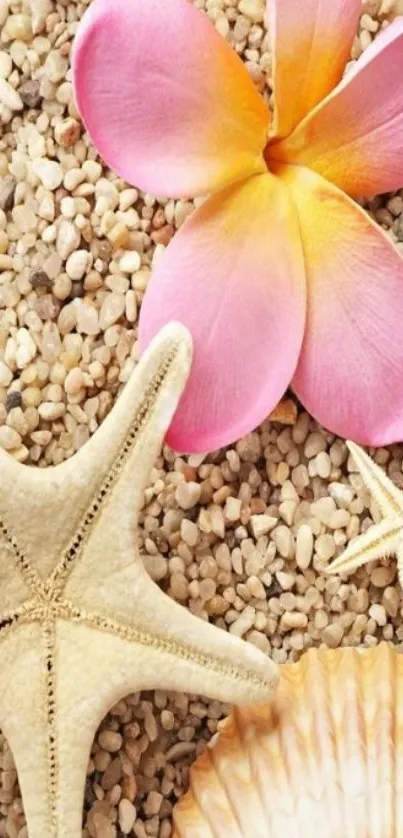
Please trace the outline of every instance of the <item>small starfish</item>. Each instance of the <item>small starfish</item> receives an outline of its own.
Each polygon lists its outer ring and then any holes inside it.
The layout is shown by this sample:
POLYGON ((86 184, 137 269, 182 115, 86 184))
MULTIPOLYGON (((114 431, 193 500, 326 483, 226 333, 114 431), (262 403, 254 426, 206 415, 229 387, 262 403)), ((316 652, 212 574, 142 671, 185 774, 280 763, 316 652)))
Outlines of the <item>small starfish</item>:
POLYGON ((256 648, 196 618, 168 597, 149 579, 136 546, 136 531, 145 483, 175 410, 190 369, 192 344, 185 328, 172 324, 162 331, 139 364, 111 413, 93 437, 73 458, 56 467, 42 469, 25 467, 0 450, 2 486, 0 497, 0 724, 13 752, 22 791, 30 838, 80 838, 82 831, 82 806, 87 764, 97 726, 111 706, 132 691, 155 688, 202 693, 224 701, 242 703, 264 699, 276 685, 276 666, 256 648))
POLYGON ((328 567, 327 572, 338 572, 345 573, 350 572, 368 562, 393 555, 397 556, 400 581, 403 585, 403 492, 399 490, 381 468, 366 454, 364 450, 354 443, 348 441, 347 446, 351 452, 358 467, 365 485, 375 499, 383 516, 380 522, 372 526, 363 534, 354 539, 344 552, 328 567))

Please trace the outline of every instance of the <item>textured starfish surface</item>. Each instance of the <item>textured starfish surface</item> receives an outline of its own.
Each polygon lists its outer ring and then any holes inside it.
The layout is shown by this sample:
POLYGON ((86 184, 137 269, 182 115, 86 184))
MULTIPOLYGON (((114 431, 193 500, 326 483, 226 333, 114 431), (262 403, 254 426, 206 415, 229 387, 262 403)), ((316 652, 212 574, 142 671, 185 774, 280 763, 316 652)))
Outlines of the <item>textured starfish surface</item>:
POLYGON ((191 341, 185 329, 173 324, 162 331, 143 358, 109 416, 89 442, 73 458, 54 468, 38 469, 21 465, 1 450, 0 533, 0 723, 13 752, 21 786, 30 838, 79 838, 82 833, 83 794, 89 753, 99 722, 114 703, 132 691, 156 687, 200 693, 222 700, 241 704, 265 698, 276 684, 276 667, 256 648, 194 617, 159 590, 146 573, 136 543, 136 530, 146 481, 187 379, 191 362, 191 341))
POLYGON ((338 572, 345 573, 350 572, 367 562, 393 555, 397 555, 400 582, 403 586, 403 492, 399 490, 381 468, 366 454, 364 450, 354 443, 348 442, 348 446, 358 467, 365 485, 372 495, 378 505, 383 517, 381 521, 368 529, 365 533, 354 539, 351 544, 328 568, 328 572, 338 572))

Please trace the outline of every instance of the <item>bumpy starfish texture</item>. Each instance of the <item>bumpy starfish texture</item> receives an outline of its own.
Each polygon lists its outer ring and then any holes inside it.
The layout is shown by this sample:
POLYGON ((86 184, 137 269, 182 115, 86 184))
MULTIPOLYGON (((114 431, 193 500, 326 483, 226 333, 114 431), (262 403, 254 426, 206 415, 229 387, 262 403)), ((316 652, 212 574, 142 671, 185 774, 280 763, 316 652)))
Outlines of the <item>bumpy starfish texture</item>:
POLYGON ((400 582, 403 586, 403 493, 393 483, 381 468, 355 443, 349 442, 348 446, 358 467, 365 485, 375 499, 383 516, 381 521, 368 529, 365 533, 354 539, 349 547, 328 567, 328 572, 338 572, 345 573, 350 572, 368 562, 393 555, 397 555, 400 582))
POLYGON ((100 720, 114 703, 130 692, 155 687, 206 694, 217 699, 238 703, 264 699, 276 685, 276 668, 259 650, 200 620, 168 598, 147 576, 136 543, 136 531, 146 480, 186 382, 191 362, 191 341, 185 328, 172 324, 161 332, 126 386, 115 407, 91 440, 71 459, 56 467, 42 470, 21 465, 0 450, 1 487, 0 500, 0 723, 15 757, 31 838, 79 838, 82 833, 82 804, 88 756, 100 720))

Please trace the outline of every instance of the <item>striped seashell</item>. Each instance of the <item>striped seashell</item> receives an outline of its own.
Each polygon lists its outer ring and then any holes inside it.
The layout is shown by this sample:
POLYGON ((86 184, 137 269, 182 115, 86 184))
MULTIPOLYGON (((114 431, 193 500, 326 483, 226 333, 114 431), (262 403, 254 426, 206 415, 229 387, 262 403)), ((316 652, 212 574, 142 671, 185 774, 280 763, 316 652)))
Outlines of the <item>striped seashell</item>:
POLYGON ((190 790, 174 809, 174 838, 397 838, 403 836, 403 657, 385 644, 369 650, 341 649, 330 651, 311 650, 296 664, 285 665, 280 671, 280 686, 275 696, 264 705, 236 709, 220 727, 219 734, 191 769, 190 790))

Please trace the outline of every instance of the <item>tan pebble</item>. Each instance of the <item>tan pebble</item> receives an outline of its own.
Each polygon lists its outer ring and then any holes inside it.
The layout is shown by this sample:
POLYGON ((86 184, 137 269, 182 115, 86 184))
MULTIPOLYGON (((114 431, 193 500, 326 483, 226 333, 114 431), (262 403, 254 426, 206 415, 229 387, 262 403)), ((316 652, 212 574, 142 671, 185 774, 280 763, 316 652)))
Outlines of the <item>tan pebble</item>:
POLYGON ((311 504, 311 509, 312 515, 318 518, 323 524, 328 525, 332 515, 336 510, 336 505, 334 500, 330 497, 323 497, 311 504))
POLYGON ((375 587, 379 588, 383 588, 391 584, 391 582, 395 579, 396 573, 396 566, 394 563, 389 566, 379 566, 373 569, 371 573, 371 582, 375 587))
POLYGON ((127 799, 123 798, 119 803, 119 825, 121 830, 124 835, 128 834, 132 829, 137 816, 136 809, 131 801, 127 799))
POLYGON ((314 540, 311 528, 306 524, 302 524, 297 533, 296 542, 296 563, 301 570, 306 570, 309 566, 312 560, 314 540))
POLYGON ((168 567, 167 560, 163 556, 159 555, 151 555, 143 554, 142 556, 143 560, 146 570, 152 579, 157 582, 161 581, 167 574, 168 567))
POLYGON ((224 513, 225 519, 230 522, 234 522, 240 520, 241 513, 242 507, 242 499, 236 498, 229 496, 226 500, 225 504, 224 513))
POLYGON ((273 539, 278 551, 283 558, 293 558, 295 549, 294 540, 291 530, 286 527, 287 526, 280 525, 273 531, 273 539))
POLYGON ((328 647, 333 648, 337 648, 342 640, 343 634, 343 626, 339 623, 334 623, 329 625, 323 630, 321 639, 328 647))
POLYGON ((343 509, 338 509, 331 513, 329 517, 328 524, 329 528, 334 529, 344 528, 347 527, 350 519, 350 514, 347 510, 343 509))
POLYGON ((159 792, 153 790, 150 791, 144 804, 143 805, 144 811, 147 817, 151 817, 157 814, 160 810, 163 799, 163 795, 159 792))
POLYGON ((165 709, 161 712, 161 716, 160 716, 162 728, 166 731, 170 731, 174 729, 175 719, 174 714, 170 711, 165 709))
POLYGON ((32 39, 33 35, 30 17, 25 14, 12 14, 8 16, 5 26, 5 31, 12 40, 29 42, 32 39))
POLYGON ((11 450, 18 449, 21 445, 22 440, 20 435, 17 431, 12 428, 8 426, 0 426, 0 445, 3 449, 7 450, 11 450))
POLYGON ((182 539, 191 547, 195 546, 197 542, 199 534, 198 528, 194 522, 184 519, 181 524, 180 530, 182 539))
POLYGON ((112 790, 114 787, 120 780, 122 776, 122 764, 120 759, 121 758, 117 757, 112 760, 107 768, 103 774, 101 781, 101 786, 103 790, 108 791, 112 790))
POLYGON ((107 729, 101 731, 98 737, 99 745, 106 751, 112 753, 119 751, 122 745, 122 738, 121 734, 117 732, 112 730, 107 729))
POLYGON ((13 373, 7 365, 2 361, 0 361, 0 386, 6 388, 10 385, 13 378, 13 373))
POLYGON ((238 637, 242 637, 253 627, 255 618, 255 609, 250 606, 246 606, 246 607, 238 618, 234 621, 230 627, 230 633, 238 637))
POLYGON ((306 614, 301 613, 294 611, 289 612, 285 612, 282 616, 280 622, 280 631, 287 631, 295 629, 302 629, 306 627, 308 623, 308 618, 306 614))
POLYGON ((188 582, 185 576, 181 573, 177 572, 172 574, 170 581, 171 592, 173 596, 176 600, 183 601, 187 599, 188 595, 188 582))
POLYGON ((396 588, 392 587, 387 587, 384 592, 382 598, 382 604, 386 610, 387 614, 394 619, 398 614, 400 603, 400 598, 396 588))
POLYGON ((39 445, 44 446, 48 445, 52 438, 52 434, 51 431, 43 430, 41 431, 35 431, 30 434, 31 438, 34 443, 39 445))

